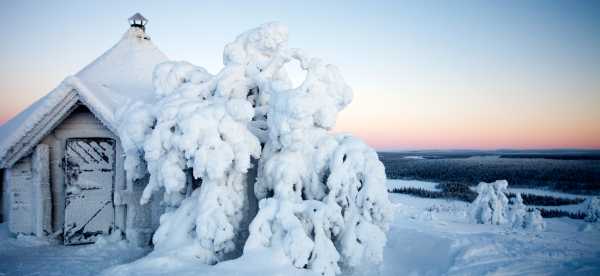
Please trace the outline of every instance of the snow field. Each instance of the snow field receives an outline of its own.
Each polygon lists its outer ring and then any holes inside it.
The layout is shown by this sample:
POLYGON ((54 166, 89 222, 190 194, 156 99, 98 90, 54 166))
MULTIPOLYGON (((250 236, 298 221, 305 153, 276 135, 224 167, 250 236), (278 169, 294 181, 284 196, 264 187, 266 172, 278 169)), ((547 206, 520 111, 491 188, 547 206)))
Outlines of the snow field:
MULTIPOLYGON (((367 265, 355 268, 351 275, 380 275, 384 276, 409 275, 523 275, 595 275, 600 273, 600 227, 593 223, 565 218, 544 219, 546 227, 541 233, 514 229, 506 225, 472 224, 467 215, 469 203, 440 199, 424 199, 402 194, 389 194, 395 213, 388 232, 383 254, 383 262, 379 265, 367 265)), ((103 275, 214 275, 218 276, 237 275, 317 275, 307 270, 294 268, 284 252, 271 249, 257 250, 233 260, 224 261, 213 266, 204 264, 196 259, 167 256, 139 259, 128 265, 109 267, 117 264, 131 262, 149 251, 126 246, 121 243, 109 243, 101 246, 89 245, 65 247, 38 240, 32 241, 27 238, 16 239, 8 236, 5 223, 0 225, 0 275, 23 275, 39 273, 46 275, 95 275, 104 268, 103 275)))

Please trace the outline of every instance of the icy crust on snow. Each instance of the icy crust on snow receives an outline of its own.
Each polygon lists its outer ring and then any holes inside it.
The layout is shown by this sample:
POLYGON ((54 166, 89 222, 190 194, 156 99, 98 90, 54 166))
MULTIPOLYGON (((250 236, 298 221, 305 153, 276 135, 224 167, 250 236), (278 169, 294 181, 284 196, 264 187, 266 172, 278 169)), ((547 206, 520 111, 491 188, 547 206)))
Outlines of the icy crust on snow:
POLYGON ((277 23, 268 23, 240 35, 224 48, 224 68, 214 76, 204 69, 185 62, 165 62, 156 67, 153 80, 158 101, 151 105, 139 104, 121 112, 123 116, 119 129, 127 155, 126 166, 129 178, 136 179, 149 172, 151 178, 140 201, 147 202, 156 191, 164 190, 163 202, 172 207, 161 219, 160 225, 154 237, 155 249, 151 256, 191 256, 210 264, 223 260, 235 250, 241 221, 246 212, 246 174, 251 165, 251 158, 260 158, 255 192, 260 208, 249 229, 249 237, 244 248, 245 256, 270 248, 283 251, 296 268, 306 268, 324 275, 340 274, 340 266, 352 268, 364 261, 380 262, 386 239, 385 234, 392 214, 386 191, 384 167, 373 150, 361 141, 348 135, 335 135, 328 132, 335 124, 337 113, 352 101, 352 92, 335 66, 329 65, 298 50, 287 48, 287 27, 277 23), (283 66, 296 59, 307 75, 300 87, 293 88, 283 66), (193 178, 203 181, 197 189, 185 173, 190 168, 193 178))
POLYGON ((507 225, 517 230, 522 229, 534 231, 542 231, 545 227, 545 223, 539 210, 535 210, 529 211, 523 202, 521 194, 517 193, 510 203, 506 195, 508 188, 508 182, 505 180, 499 180, 492 183, 487 183, 483 182, 479 183, 476 189, 478 194, 477 198, 472 203, 469 211, 471 220, 476 223, 481 224, 507 225))
POLYGON ((155 65, 167 60, 164 54, 153 45, 147 35, 138 28, 130 28, 116 45, 105 53, 74 76, 67 77, 59 86, 12 119, 0 127, 0 160, 4 161, 9 150, 26 137, 58 104, 62 102, 69 93, 75 92, 79 98, 110 130, 117 131, 115 112, 123 106, 126 106, 136 101, 144 101, 149 102, 153 100, 152 73, 155 65))

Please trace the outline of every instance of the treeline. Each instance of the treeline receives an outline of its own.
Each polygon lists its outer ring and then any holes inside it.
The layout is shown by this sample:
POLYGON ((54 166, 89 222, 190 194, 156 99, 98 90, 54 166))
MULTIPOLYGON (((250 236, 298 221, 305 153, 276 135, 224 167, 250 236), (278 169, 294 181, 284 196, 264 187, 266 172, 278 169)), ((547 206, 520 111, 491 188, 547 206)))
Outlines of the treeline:
POLYGON ((543 159, 482 157, 460 158, 406 159, 397 154, 380 154, 380 159, 384 163, 387 177, 391 179, 410 179, 435 182, 444 184, 451 183, 467 183, 472 186, 476 185, 480 182, 491 182, 501 179, 506 179, 511 186, 536 188, 543 187, 548 187, 552 189, 571 193, 592 194, 600 194, 600 167, 597 160, 563 160, 543 159))
POLYGON ((441 185, 441 191, 434 191, 421 188, 411 187, 407 187, 393 188, 388 190, 388 192, 393 193, 407 194, 410 195, 423 198, 434 198, 453 199, 471 203, 477 196, 477 194, 471 190, 465 185, 441 185))
MULTIPOLYGON (((582 198, 566 198, 550 196, 542 195, 538 195, 525 193, 521 193, 521 196, 525 205, 548 206, 576 205, 581 203, 586 199, 582 198)), ((514 193, 508 193, 506 197, 512 198, 516 196, 514 193)))
MULTIPOLYGON (((579 211, 575 212, 570 212, 562 210, 548 209, 541 208, 537 208, 540 212, 542 217, 545 218, 570 217, 568 218, 575 219, 585 219, 586 215, 585 213, 579 211)), ((533 211, 533 208, 530 208, 529 211, 533 211)))
MULTIPOLYGON (((473 191, 466 185, 454 184, 449 185, 440 185, 441 191, 435 191, 414 187, 403 187, 388 189, 388 192, 393 193, 405 194, 423 198, 448 199, 453 199, 471 203, 477 197, 477 193, 473 191)), ((551 206, 556 206, 578 204, 582 203, 585 199, 581 198, 562 198, 550 196, 527 194, 521 194, 524 205, 551 206)), ((574 219, 584 219, 586 215, 585 213, 579 211, 575 212, 570 212, 562 210, 538 208, 543 218, 568 217, 574 219)), ((509 198, 517 196, 513 193, 506 194, 509 198)), ((534 208, 529 208, 530 212, 534 208)))
POLYGON ((406 194, 418 197, 425 198, 447 198, 446 195, 439 191, 435 191, 427 190, 422 188, 408 187, 401 187, 399 188, 393 188, 388 190, 388 192, 393 193, 406 194))

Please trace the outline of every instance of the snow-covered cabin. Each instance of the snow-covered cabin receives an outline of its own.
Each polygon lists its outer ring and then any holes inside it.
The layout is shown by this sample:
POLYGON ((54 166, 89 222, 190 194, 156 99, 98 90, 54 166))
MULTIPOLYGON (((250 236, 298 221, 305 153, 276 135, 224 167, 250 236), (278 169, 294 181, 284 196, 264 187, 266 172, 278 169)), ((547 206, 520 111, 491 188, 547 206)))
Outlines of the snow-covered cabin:
POLYGON ((146 19, 137 13, 130 20, 130 27, 117 44, 75 75, 65 78, 59 86, 0 127, 0 145, 1 203, 0 220, 7 221, 11 233, 62 237, 65 244, 76 244, 94 242, 97 236, 119 230, 126 234, 127 239, 140 243, 147 243, 158 223, 159 205, 140 208, 139 200, 144 184, 127 182, 124 167, 124 154, 116 128, 115 112, 124 105, 130 104, 134 101, 149 101, 154 97, 152 81, 152 75, 155 65, 167 60, 166 56, 155 46, 145 32, 146 19))

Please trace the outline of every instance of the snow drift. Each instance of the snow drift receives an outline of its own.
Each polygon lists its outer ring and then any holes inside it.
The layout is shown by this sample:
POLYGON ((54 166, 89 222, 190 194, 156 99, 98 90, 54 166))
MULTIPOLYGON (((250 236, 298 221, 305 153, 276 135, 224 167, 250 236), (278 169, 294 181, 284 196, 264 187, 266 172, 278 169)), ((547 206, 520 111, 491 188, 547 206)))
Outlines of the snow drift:
POLYGON ((284 252, 295 267, 308 269, 323 275, 334 275, 365 262, 381 262, 387 227, 393 214, 387 195, 384 168, 373 149, 350 135, 329 133, 335 125, 337 114, 352 101, 352 92, 336 67, 306 55, 302 50, 287 48, 287 27, 277 23, 268 23, 240 35, 225 47, 223 55, 225 67, 215 75, 186 62, 165 62, 156 67, 153 80, 157 99, 153 104, 138 103, 119 111, 119 132, 124 139, 123 146, 127 154, 126 169, 131 180, 140 179, 149 173, 149 180, 141 200, 142 204, 152 200, 153 194, 162 193, 162 202, 168 207, 153 238, 155 249, 151 256, 166 256, 197 259, 204 263, 211 264, 236 256, 241 244, 242 222, 247 215, 247 172, 253 166, 252 159, 258 159, 258 176, 254 185, 254 192, 260 207, 249 228, 249 235, 244 247, 244 255, 269 249, 284 252), (295 59, 307 75, 299 87, 293 87, 283 66, 295 59))

